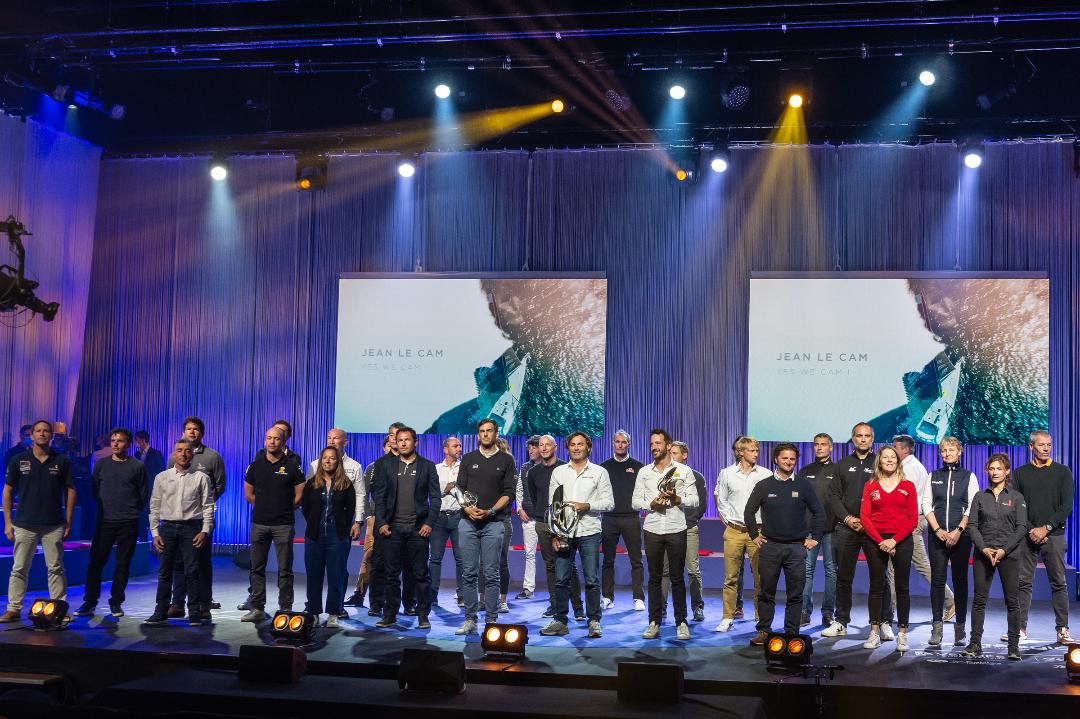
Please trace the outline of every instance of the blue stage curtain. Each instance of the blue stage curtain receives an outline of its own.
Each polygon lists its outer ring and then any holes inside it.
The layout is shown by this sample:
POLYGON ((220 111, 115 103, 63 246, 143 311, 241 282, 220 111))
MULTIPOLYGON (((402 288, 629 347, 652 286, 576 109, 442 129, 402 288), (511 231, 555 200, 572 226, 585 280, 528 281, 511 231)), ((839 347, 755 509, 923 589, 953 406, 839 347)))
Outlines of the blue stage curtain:
MULTIPOLYGON (((71 422, 75 407, 83 348, 88 293, 91 280, 89 259, 92 254, 97 203, 100 148, 29 120, 25 122, 0 113, 0 220, 14 214, 34 236, 24 238, 27 277, 41 283, 35 294, 45 302, 60 302, 60 310, 53 322, 45 324, 39 316, 0 314, 0 446, 7 447, 18 440, 18 427, 38 418, 71 422)), ((0 264, 15 265, 15 256, 8 251, 8 236, 0 234, 0 264)))
MULTIPOLYGON (((690 463, 703 472, 711 487, 745 421, 748 276, 754 270, 1039 270, 1051 277, 1051 426, 1060 462, 1077 459, 1077 392, 1070 368, 1079 365, 1076 300, 1080 267, 1080 184, 1073 175, 1073 149, 1069 143, 989 144, 981 171, 963 176, 956 146, 787 146, 734 150, 730 171, 684 187, 673 182, 656 150, 625 149, 439 153, 422 156, 416 177, 402 181, 395 172, 396 155, 333 155, 325 192, 299 193, 292 187, 293 159, 275 156, 234 159, 226 183, 209 182, 206 158, 112 159, 103 163, 94 265, 77 421, 87 437, 118 421, 149 430, 166 452, 185 415, 196 412, 207 421, 207 443, 222 450, 230 473, 230 487, 221 505, 219 542, 245 543, 248 513, 242 497, 241 475, 271 421, 288 417, 297 431, 292 443, 308 462, 319 452, 333 417, 337 276, 344 271, 606 271, 609 281, 607 432, 594 449, 595 460, 606 458, 611 434, 620 427, 631 431, 635 456, 646 459, 649 428, 660 425, 691 445, 690 463)), ((350 453, 367 465, 382 449, 379 435, 351 435, 350 453)), ((858 324, 888 321, 852 310, 851 316, 791 320, 858 324)), ((419 332, 450 320, 433 307, 430 316, 407 319, 419 332)), ((991 448, 970 448, 964 458, 979 475, 991 448)), ((422 437, 419 451, 439 460, 442 437, 422 437)), ((936 448, 920 446, 919 455, 929 468, 936 466, 936 448)), ((795 396, 777 412, 808 412, 795 396)), ((1015 464, 1027 461, 1026 448, 1008 448, 1015 464)), ((513 439, 515 455, 524 456, 524 439, 513 439)), ((1071 523, 1071 546, 1076 552, 1076 522, 1071 523)))

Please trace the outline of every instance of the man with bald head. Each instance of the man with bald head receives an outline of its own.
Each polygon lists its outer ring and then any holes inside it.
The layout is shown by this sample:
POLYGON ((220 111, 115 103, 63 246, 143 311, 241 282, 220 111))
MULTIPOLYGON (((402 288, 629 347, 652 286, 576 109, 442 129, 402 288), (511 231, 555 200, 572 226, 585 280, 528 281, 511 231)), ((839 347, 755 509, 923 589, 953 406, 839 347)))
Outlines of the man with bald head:
POLYGON ((264 435, 264 453, 257 457, 248 468, 244 482, 245 498, 252 506, 250 537, 250 554, 251 558, 250 581, 251 592, 250 609, 240 620, 247 622, 259 622, 265 620, 266 588, 266 566, 271 542, 274 546, 278 567, 278 604, 280 609, 291 610, 293 601, 293 548, 295 509, 299 506, 305 479, 297 463, 286 456, 284 451, 286 435, 283 429, 275 425, 269 428, 264 435))
MULTIPOLYGON (((340 428, 333 428, 327 432, 326 441, 326 446, 336 448, 340 453, 343 470, 353 486, 356 497, 356 504, 354 514, 354 532, 361 532, 363 528, 362 523, 365 511, 366 487, 362 465, 347 454, 346 449, 348 442, 347 432, 340 428)), ((311 462, 305 478, 310 480, 317 471, 319 462, 317 458, 311 462)), ((348 574, 346 570, 342 576, 342 597, 346 594, 348 582, 348 574)), ((349 616, 344 612, 344 616, 349 616)))

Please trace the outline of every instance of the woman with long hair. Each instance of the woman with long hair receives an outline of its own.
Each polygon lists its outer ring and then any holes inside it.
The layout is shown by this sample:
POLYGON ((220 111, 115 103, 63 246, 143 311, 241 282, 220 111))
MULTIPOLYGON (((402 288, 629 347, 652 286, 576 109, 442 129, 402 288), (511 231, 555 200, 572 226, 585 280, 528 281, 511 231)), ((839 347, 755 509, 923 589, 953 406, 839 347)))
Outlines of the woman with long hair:
POLYGON ((863 551, 866 556, 870 575, 869 613, 871 625, 870 635, 863 647, 873 650, 882 644, 878 628, 883 622, 883 602, 887 566, 891 561, 894 572, 898 629, 895 648, 902 653, 908 649, 907 628, 910 610, 910 600, 908 584, 913 550, 912 534, 917 528, 919 512, 916 486, 905 478, 898 454, 892 446, 884 446, 876 456, 873 468, 873 478, 864 486, 860 515, 866 534, 863 551))
POLYGON ((985 607, 994 573, 998 570, 1007 608, 1008 637, 1008 660, 1020 661, 1019 560, 1017 550, 1025 539, 1028 528, 1026 503, 1023 496, 1014 489, 1009 488, 1010 462, 1006 454, 996 453, 989 457, 985 467, 989 486, 975 495, 970 508, 968 528, 975 548, 973 565, 974 595, 971 617, 971 641, 962 653, 966 656, 978 656, 982 654, 981 644, 985 607))
POLYGON ((307 583, 307 610, 317 616, 323 612, 323 582, 328 583, 325 609, 328 615, 324 626, 337 627, 338 615, 343 612, 343 593, 347 572, 347 560, 353 532, 353 522, 356 499, 354 487, 344 471, 339 450, 329 445, 320 454, 317 471, 304 487, 301 499, 301 508, 307 523, 305 534, 305 563, 307 583))

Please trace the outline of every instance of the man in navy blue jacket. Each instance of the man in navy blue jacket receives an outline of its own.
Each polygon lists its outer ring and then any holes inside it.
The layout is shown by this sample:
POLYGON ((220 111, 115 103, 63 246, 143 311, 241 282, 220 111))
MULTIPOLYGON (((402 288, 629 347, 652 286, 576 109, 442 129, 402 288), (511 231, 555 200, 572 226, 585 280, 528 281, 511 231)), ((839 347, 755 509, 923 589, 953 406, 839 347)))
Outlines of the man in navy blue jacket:
POLYGON ((375 482, 375 526, 379 534, 387 539, 385 563, 386 576, 384 614, 376 627, 390 627, 397 623, 396 612, 401 603, 401 574, 406 557, 414 577, 419 629, 430 629, 428 617, 431 604, 430 578, 428 568, 430 535, 441 508, 441 490, 436 467, 433 462, 416 454, 416 433, 411 427, 397 429, 395 438, 398 454, 395 461, 385 461, 380 464, 375 482))

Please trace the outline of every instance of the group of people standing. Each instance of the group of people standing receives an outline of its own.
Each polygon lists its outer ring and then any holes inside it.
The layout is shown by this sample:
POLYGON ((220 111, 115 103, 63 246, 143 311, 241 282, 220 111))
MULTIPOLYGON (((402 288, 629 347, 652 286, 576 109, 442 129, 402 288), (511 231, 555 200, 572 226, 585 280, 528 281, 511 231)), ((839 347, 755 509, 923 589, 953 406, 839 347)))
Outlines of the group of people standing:
MULTIPOLYGON (((670 598, 677 640, 691 639, 688 619, 705 620, 697 535, 707 493, 703 476, 686 465, 690 448, 660 428, 649 432, 650 464, 629 457, 630 435, 622 429, 613 436, 613 456, 601 464, 591 462, 592 439, 581 432, 566 437, 567 463, 557 458, 557 441, 551 434, 528 438, 528 461, 518 468, 493 420, 477 424, 477 449, 463 455, 460 438, 446 438, 438 464, 416 453, 417 432, 399 423, 391 424, 381 456, 366 468, 346 453, 347 434, 337 427, 327 433, 326 446, 307 468, 287 445, 293 430, 285 419, 273 423, 244 475, 244 496, 251 505, 249 596, 240 606, 245 623, 267 620, 266 568, 271 546, 278 562, 278 609, 293 609, 293 544, 297 508, 305 519, 306 612, 322 615, 330 628, 366 599, 380 629, 399 625, 399 612, 417 617, 417 628, 428 628, 430 608, 437 603, 447 539, 453 551, 456 601, 465 614, 458 635, 476 633, 482 607, 488 623, 508 610, 510 518, 516 504, 525 540, 525 572, 518 600, 533 598, 538 545, 550 588, 543 636, 567 635, 571 607, 589 637, 602 637, 601 614, 614 606, 614 562, 620 540, 629 556, 634 610, 649 612, 643 639, 659 638, 670 598), (346 600, 351 542, 364 538, 364 555, 355 590, 346 600)), ((786 442, 772 448, 772 470, 759 465, 760 443, 743 435, 732 444, 734 463, 720 471, 714 494, 724 530, 723 618, 716 631, 728 632, 740 615, 746 557, 753 575, 756 631, 750 643, 763 644, 772 628, 779 577, 785 578, 784 632, 794 634, 811 622, 817 556, 822 555, 826 581, 821 610, 824 637, 848 636, 856 562, 864 553, 870 577, 868 650, 894 639, 899 652, 908 649, 909 576, 912 565, 931 583, 931 647, 942 645, 945 622, 954 618, 954 644, 971 656, 980 654, 986 601, 993 575, 999 575, 1008 611, 1008 658, 1019 660, 1036 565, 1041 558, 1050 580, 1058 642, 1069 643, 1064 530, 1075 489, 1070 469, 1051 460, 1052 439, 1044 430, 1030 434, 1031 462, 1013 470, 1006 454, 992 454, 985 466, 987 489, 961 464, 962 446, 953 436, 940 442, 941 466, 929 473, 914 455, 914 439, 901 434, 875 452, 872 427, 862 422, 852 429, 852 453, 833 463, 833 439, 824 432, 813 437, 814 460, 797 470, 798 448, 786 442), (967 633, 968 563, 975 557, 970 637, 967 633)), ((219 453, 201 443, 205 428, 199 417, 187 417, 165 468, 151 480, 142 461, 129 455, 133 433, 120 427, 110 432, 110 453, 93 466, 93 489, 101 511, 93 538, 84 601, 74 614, 92 617, 100 596, 102 568, 116 546, 116 568, 109 603, 112 616, 123 616, 124 593, 142 514, 149 505, 149 531, 161 558, 155 611, 143 623, 157 626, 185 616, 192 625, 209 621, 213 610, 211 553, 216 503, 226 489, 225 465, 219 453)), ((52 424, 43 420, 30 425, 30 448, 10 455, 3 496, 5 533, 16 547, 3 623, 20 620, 28 566, 38 545, 44 548, 51 597, 66 599, 62 543, 70 531, 75 495, 68 459, 51 448, 52 424)))

